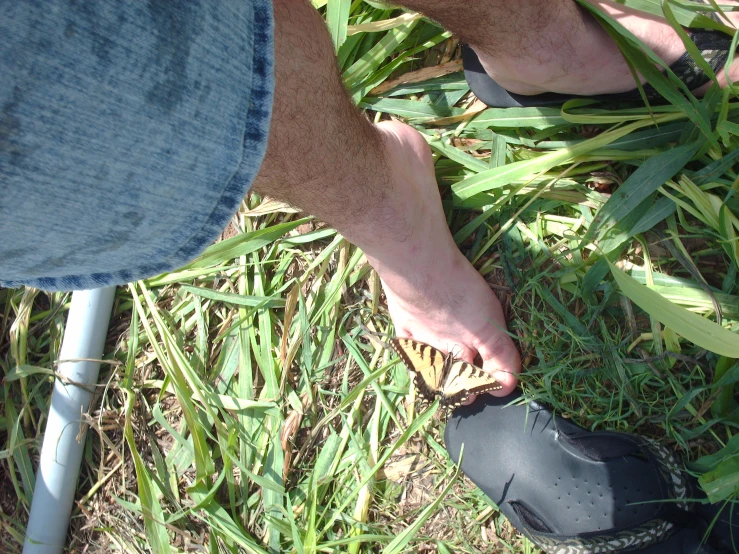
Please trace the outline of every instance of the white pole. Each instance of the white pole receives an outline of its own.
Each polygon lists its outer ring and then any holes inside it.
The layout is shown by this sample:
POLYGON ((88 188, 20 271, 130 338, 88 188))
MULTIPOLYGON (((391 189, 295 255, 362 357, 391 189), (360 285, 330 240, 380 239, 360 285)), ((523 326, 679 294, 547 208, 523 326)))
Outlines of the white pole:
POLYGON ((80 424, 82 414, 88 410, 93 390, 97 383, 100 364, 96 362, 64 362, 64 360, 85 359, 101 359, 110 319, 115 292, 115 287, 78 291, 73 293, 60 355, 60 364, 58 370, 61 376, 56 379, 44 438, 24 546, 22 554, 61 554, 64 547, 78 479, 84 444, 84 427, 80 424))

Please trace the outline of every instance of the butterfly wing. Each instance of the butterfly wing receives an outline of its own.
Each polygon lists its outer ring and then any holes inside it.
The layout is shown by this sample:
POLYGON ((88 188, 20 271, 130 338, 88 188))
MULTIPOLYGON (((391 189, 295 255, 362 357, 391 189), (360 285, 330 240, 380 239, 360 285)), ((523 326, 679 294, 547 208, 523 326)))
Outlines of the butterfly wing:
POLYGON ((443 375, 445 356, 437 348, 409 339, 391 339, 391 344, 414 378, 414 384, 421 395, 428 401, 433 401, 440 393, 440 386, 443 375))
POLYGON ((444 380, 441 387, 442 405, 451 406, 457 406, 463 403, 473 394, 479 394, 501 389, 502 385, 492 377, 476 366, 460 360, 456 360, 452 365, 444 380))

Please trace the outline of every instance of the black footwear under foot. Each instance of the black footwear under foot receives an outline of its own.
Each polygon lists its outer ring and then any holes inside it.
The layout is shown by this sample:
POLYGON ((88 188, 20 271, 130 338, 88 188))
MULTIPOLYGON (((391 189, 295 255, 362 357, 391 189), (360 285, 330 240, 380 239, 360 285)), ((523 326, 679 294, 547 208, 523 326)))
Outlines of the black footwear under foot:
MULTIPOLYGON (((476 53, 469 45, 463 45, 462 50, 465 76, 471 90, 482 102, 491 107, 534 107, 557 106, 573 99, 586 98, 608 103, 642 101, 638 89, 629 92, 616 94, 583 96, 552 93, 533 95, 522 95, 509 92, 490 77, 483 68, 476 53)), ((727 34, 712 30, 689 30, 688 34, 697 47, 705 61, 716 73, 725 66, 731 48, 732 40, 727 34)), ((705 73, 695 62, 689 53, 685 52, 682 57, 670 65, 670 69, 690 90, 694 90, 709 82, 710 78, 705 73)), ((654 88, 647 84, 643 87, 648 99, 657 103, 665 101, 654 88)), ((711 12, 704 14, 719 22, 717 14, 711 12)), ((708 0, 698 0, 706 4, 708 0)))
MULTIPOLYGON (((698 510, 698 503, 689 501, 701 495, 693 480, 681 471, 673 454, 653 441, 628 434, 612 432, 589 432, 552 413, 547 407, 535 402, 506 407, 515 397, 500 399, 484 394, 474 404, 456 409, 448 419, 444 442, 452 458, 457 462, 463 450, 462 470, 500 509, 513 525, 548 554, 600 554, 637 551, 646 554, 721 554, 733 552, 720 538, 732 536, 728 521, 719 522, 720 531, 711 533, 711 545, 701 545, 701 541, 716 510, 709 506, 698 510)), ((733 533, 739 543, 738 523, 733 533)))

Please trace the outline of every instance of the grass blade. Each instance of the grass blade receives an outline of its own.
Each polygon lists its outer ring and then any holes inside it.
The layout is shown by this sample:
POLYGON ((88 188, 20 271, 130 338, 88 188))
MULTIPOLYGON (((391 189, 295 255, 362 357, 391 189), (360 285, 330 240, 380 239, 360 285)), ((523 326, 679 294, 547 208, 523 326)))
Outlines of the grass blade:
POLYGON ((619 286, 624 294, 644 311, 662 323, 667 325, 684 338, 705 349, 723 356, 734 358, 739 358, 739 336, 711 321, 697 315, 673 303, 641 284, 609 262, 610 268, 619 286))

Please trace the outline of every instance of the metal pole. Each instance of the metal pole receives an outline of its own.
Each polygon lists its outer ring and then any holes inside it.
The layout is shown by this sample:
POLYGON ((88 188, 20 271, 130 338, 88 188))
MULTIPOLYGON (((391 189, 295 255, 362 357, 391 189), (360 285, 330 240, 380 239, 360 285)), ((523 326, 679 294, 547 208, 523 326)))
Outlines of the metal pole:
POLYGON ((101 359, 110 319, 115 292, 115 287, 76 292, 73 293, 60 355, 61 361, 58 370, 61 376, 56 378, 41 454, 24 546, 22 554, 61 554, 64 547, 78 479, 84 444, 84 426, 80 425, 82 413, 88 411, 93 389, 97 384, 100 363, 94 362, 64 362, 64 360, 85 359, 101 359))

